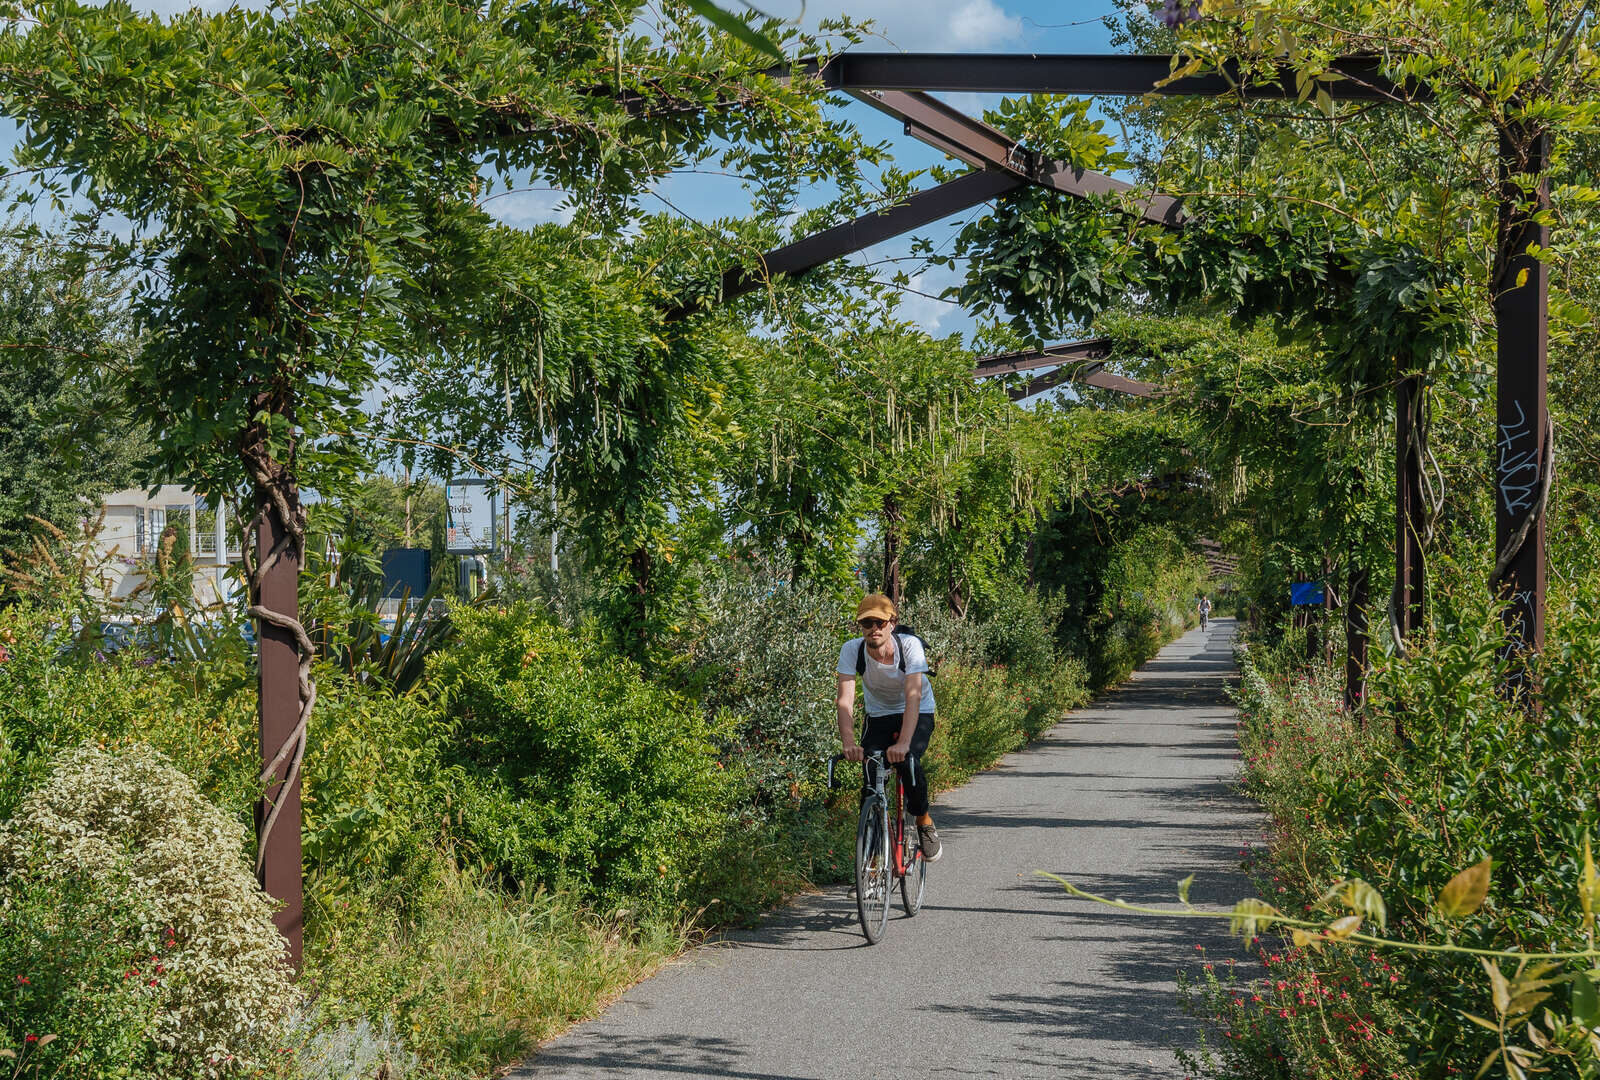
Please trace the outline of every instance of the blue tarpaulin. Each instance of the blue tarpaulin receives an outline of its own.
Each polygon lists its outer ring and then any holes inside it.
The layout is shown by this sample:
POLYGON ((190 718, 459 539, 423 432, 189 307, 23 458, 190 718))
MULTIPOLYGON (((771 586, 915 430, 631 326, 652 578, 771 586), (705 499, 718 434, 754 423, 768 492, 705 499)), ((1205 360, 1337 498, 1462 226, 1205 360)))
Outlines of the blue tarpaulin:
POLYGON ((1324 604, 1325 594, 1323 583, 1314 582, 1292 583, 1290 594, 1291 605, 1298 606, 1319 606, 1324 604))

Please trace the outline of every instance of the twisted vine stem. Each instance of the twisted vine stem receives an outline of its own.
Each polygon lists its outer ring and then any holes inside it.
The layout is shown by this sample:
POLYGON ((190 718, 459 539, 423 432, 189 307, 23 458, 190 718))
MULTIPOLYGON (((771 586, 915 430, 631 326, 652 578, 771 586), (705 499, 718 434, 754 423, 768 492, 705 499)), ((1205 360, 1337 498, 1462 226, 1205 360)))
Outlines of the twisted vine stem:
MULTIPOLYGON (((1444 474, 1432 451, 1427 431, 1430 411, 1428 407, 1427 381, 1418 375, 1416 392, 1408 399, 1408 445, 1400 456, 1402 463, 1415 452, 1423 487, 1423 527, 1418 546, 1425 549, 1432 541, 1438 517, 1443 511, 1445 500, 1444 474)), ((1408 647, 1402 632, 1399 614, 1403 584, 1398 576, 1391 591, 1387 614, 1396 654, 1403 659, 1408 653, 1408 647)))
MULTIPOLYGON (((1071 896, 1116 909, 1137 914, 1196 919, 1240 921, 1248 919, 1255 926, 1279 925, 1302 930, 1325 931, 1325 923, 1267 911, 1254 911, 1242 915, 1236 910, 1202 910, 1187 905, 1180 908, 1160 908, 1132 903, 1092 893, 1053 873, 1040 870, 1035 874, 1056 881, 1071 896)), ((1590 960, 1600 957, 1600 949, 1592 948, 1559 952, 1532 952, 1478 948, 1450 943, 1427 943, 1402 941, 1354 931, 1320 938, 1328 944, 1355 943, 1421 953, 1443 953, 1522 961, 1561 961, 1590 960)))
POLYGON ((254 483, 258 508, 251 522, 251 536, 242 546, 250 566, 251 603, 246 613, 259 622, 290 633, 296 641, 297 659, 298 716, 295 724, 258 777, 265 793, 278 777, 279 768, 284 768, 276 799, 272 799, 259 830, 255 866, 258 878, 263 874, 270 837, 278 823, 283 806, 283 797, 299 783, 306 746, 308 725, 317 694, 311 671, 316 648, 303 624, 293 615, 273 610, 260 603, 268 575, 291 553, 303 555, 305 543, 304 510, 293 507, 284 489, 288 471, 264 453, 245 454, 245 463, 254 483), (255 539, 271 518, 282 526, 282 534, 261 560, 255 558, 255 539))

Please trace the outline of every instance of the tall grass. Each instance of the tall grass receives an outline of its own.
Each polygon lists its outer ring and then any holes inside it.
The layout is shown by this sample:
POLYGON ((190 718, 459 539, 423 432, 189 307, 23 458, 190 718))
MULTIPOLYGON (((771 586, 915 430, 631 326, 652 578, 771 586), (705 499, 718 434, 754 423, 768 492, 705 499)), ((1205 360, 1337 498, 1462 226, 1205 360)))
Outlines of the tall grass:
POLYGON ((304 987, 315 995, 322 1026, 373 1016, 392 1017, 396 1032, 421 1059, 422 1076, 481 1075, 530 1053, 538 1043, 577 1021, 595 1016, 616 996, 682 950, 690 939, 688 921, 620 912, 602 918, 563 893, 513 890, 480 870, 461 868, 442 853, 402 882, 373 882, 359 892, 323 898, 313 893, 304 987))

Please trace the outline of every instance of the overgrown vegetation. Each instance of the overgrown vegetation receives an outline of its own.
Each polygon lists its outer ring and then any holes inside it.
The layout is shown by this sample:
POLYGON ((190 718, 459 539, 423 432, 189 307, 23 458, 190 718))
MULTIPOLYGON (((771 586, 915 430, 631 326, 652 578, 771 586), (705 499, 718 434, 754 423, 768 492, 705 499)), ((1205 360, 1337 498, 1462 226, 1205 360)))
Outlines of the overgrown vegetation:
MULTIPOLYGON (((161 19, 115 5, 0 0, 0 112, 22 124, 20 202, 89 212, 59 236, 9 228, 0 268, 0 560, 0 835, 19 853, 52 795, 109 773, 129 821, 157 805, 194 828, 169 865, 204 854, 239 912, 260 901, 238 872, 260 787, 253 635, 242 610, 191 611, 192 568, 177 530, 141 568, 155 630, 111 651, 106 602, 78 542, 79 498, 128 482, 177 482, 249 510, 309 566, 287 621, 312 631, 301 658, 308 952, 296 1010, 276 993, 271 1036, 184 1012, 180 990, 123 975, 206 934, 123 887, 144 841, 99 821, 87 796, 60 805, 107 849, 64 870, 31 849, 4 878, 0 955, 0 990, 17 1069, 81 1071, 486 1074, 714 926, 750 918, 794 890, 836 878, 848 853, 850 807, 823 792, 834 658, 863 587, 891 592, 938 657, 939 725, 926 762, 936 785, 957 784, 1129 672, 1190 618, 1208 540, 1237 557, 1236 602, 1254 630, 1241 695, 1247 785, 1272 812, 1277 833, 1259 872, 1276 908, 1298 911, 1353 878, 1387 901, 1388 933, 1412 946, 1568 952, 1593 932, 1591 670, 1600 642, 1589 525, 1600 487, 1593 311, 1600 32, 1589 4, 1213 0, 1158 23, 1130 0, 1118 43, 1265 80, 1292 68, 1299 100, 1141 100, 1117 111, 1132 141, 1118 148, 1086 102, 1047 96, 1007 101, 989 117, 1033 154, 1081 169, 1128 170, 1186 200, 1181 232, 1134 220, 1115 199, 1069 200, 1028 185, 970 220, 948 253, 918 244, 915 256, 966 275, 956 297, 985 320, 971 340, 937 338, 897 318, 893 288, 859 265, 837 265, 719 304, 729 266, 764 275, 757 253, 907 194, 917 180, 832 113, 820 81, 769 78, 765 43, 710 30, 677 2, 644 34, 638 4, 367 9, 323 0, 161 19), (1552 534, 1570 549, 1529 699, 1504 694, 1505 637, 1492 594, 1490 360, 1508 260, 1533 256, 1549 267, 1560 461, 1552 534), (1285 610, 1290 581, 1333 583, 1355 625, 1385 621, 1396 384, 1416 390, 1414 453, 1427 464, 1432 624, 1378 662, 1355 714, 1340 711, 1329 620, 1285 610), (374 562, 395 541, 443 552, 435 476, 494 475, 518 512, 491 602, 385 621, 374 562), (1138 402, 1089 389, 1026 409, 972 371, 976 355, 1091 331, 1110 339, 1114 365, 1161 388, 1138 402), (707 224, 639 210, 639 197, 674 170, 715 166, 750 185, 751 215, 707 224), (1557 247, 1514 250, 1500 226, 1538 180, 1519 171, 1547 132, 1557 247), (1326 62, 1355 51, 1426 92, 1384 105, 1335 101, 1326 62), (565 191, 566 220, 512 229, 484 209, 490 183, 565 191), (1494 867, 1486 901, 1441 913, 1438 897, 1474 866, 1494 867), (835 197, 821 208, 800 199, 823 178, 835 197), (132 234, 94 228, 114 211, 132 234)), ((1464 952, 1335 950, 1291 937, 1263 951, 1267 983, 1200 987, 1224 1037, 1195 1067, 1220 1077, 1445 1076, 1490 1065, 1591 1075, 1595 1005, 1578 964, 1510 979, 1483 1026, 1484 981, 1464 952)), ((793 54, 862 41, 863 27, 830 19, 816 36, 767 27, 793 54)))
MULTIPOLYGON (((802 888, 846 879, 854 831, 850 798, 829 799, 821 779, 834 745, 831 674, 853 605, 819 583, 795 586, 732 563, 703 582, 698 618, 682 637, 683 661, 652 675, 607 651, 598 631, 561 626, 536 604, 455 607, 452 638, 435 643, 424 678, 407 690, 324 661, 318 670, 320 716, 306 759, 307 958, 291 1023, 286 990, 274 1002, 286 1012, 270 1046, 271 1069, 293 1076, 340 1076, 338 1061, 404 1076, 481 1076, 597 1008, 709 928, 750 919, 802 888)), ((253 668, 234 636, 196 654, 167 654, 154 641, 109 655, 72 649, 74 605, 14 600, 0 612, 0 813, 22 837, 36 833, 29 807, 81 758, 117 774, 130 800, 148 789, 146 761, 171 761, 229 826, 205 854, 235 866, 218 884, 238 903, 263 904, 248 878, 246 826, 257 794, 253 668)), ((18 1008, 6 1038, 41 1068, 69 1059, 89 1071, 111 1057, 81 1056, 86 1043, 153 1076, 231 1067, 177 1055, 158 1036, 176 1013, 156 985, 123 978, 139 956, 161 963, 194 932, 168 914, 150 915, 137 893, 105 884, 101 873, 10 874, 4 959, 18 1008), (152 918, 179 936, 147 940, 152 918), (35 989, 62 986, 71 971, 80 974, 72 994, 35 989), (34 1051, 25 1034, 61 1035, 34 1051)), ((940 597, 909 608, 938 659, 939 726, 926 763, 936 788, 954 786, 1051 725, 1088 696, 1084 663, 1056 651, 1052 604, 1020 590, 987 617, 951 615, 940 597)), ((184 1021, 188 1040, 223 1039, 203 1018, 184 1021)), ((73 588, 72 550, 60 548, 58 586, 73 588)), ((310 610, 337 610, 338 595, 307 599, 310 610)), ((137 833, 139 819, 122 809, 116 816, 137 833)), ((324 628, 337 646, 345 622, 324 628)))

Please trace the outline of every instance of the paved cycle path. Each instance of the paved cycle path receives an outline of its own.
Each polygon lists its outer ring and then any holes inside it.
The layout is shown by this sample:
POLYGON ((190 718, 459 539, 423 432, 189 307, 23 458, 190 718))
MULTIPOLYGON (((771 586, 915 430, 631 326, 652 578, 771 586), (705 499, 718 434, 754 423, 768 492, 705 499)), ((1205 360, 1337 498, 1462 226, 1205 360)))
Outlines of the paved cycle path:
POLYGON ((1173 904, 1178 879, 1196 874, 1189 899, 1198 906, 1229 905, 1250 891, 1238 871, 1239 851, 1260 826, 1250 803, 1229 789, 1235 771, 1234 712, 1223 691, 1231 674, 1232 620, 1218 619, 1168 645, 1126 685, 1071 715, 1042 738, 933 805, 947 854, 930 869, 925 909, 909 920, 896 902, 884 941, 868 948, 859 930, 853 898, 844 885, 800 900, 763 921, 694 951, 626 994, 602 1016, 551 1041, 513 1075, 524 1080, 699 1077, 749 1080, 892 1080, 903 1077, 1056 1077, 1149 1080, 1184 1076, 1171 1051, 1194 1041, 1193 1027, 1176 1002, 1174 971, 1199 966, 1198 942, 1214 957, 1243 955, 1217 924, 1135 916, 1074 899, 1033 871, 1049 869, 1095 892, 1137 902, 1173 904))

